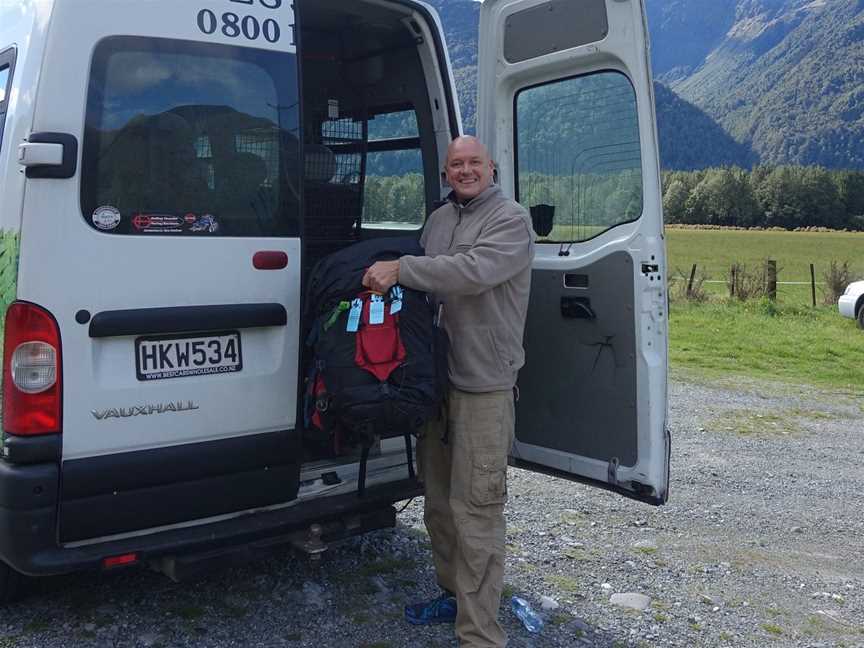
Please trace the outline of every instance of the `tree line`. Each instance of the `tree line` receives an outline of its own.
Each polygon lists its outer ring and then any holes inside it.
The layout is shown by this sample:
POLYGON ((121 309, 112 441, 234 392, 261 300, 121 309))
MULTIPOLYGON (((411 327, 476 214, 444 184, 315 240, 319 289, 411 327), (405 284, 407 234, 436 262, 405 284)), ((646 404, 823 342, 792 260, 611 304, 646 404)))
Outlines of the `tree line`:
POLYGON ((696 171, 668 171, 663 174, 663 201, 665 221, 671 223, 794 229, 808 227, 818 227, 864 231, 864 172, 830 170, 816 166, 757 166, 750 172, 737 167, 713 168, 696 171))

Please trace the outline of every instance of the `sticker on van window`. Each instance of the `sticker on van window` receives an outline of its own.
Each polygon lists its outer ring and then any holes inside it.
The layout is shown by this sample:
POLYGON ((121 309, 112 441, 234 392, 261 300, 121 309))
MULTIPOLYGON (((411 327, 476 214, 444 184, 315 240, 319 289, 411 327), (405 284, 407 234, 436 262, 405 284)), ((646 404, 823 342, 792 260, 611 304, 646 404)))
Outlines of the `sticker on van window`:
POLYGON ((190 224, 190 232, 199 232, 214 233, 218 231, 219 225, 215 218, 212 214, 205 214, 190 224))
POLYGON ((121 220, 121 215, 119 210, 112 206, 100 206, 93 212, 92 221, 95 227, 101 230, 107 231, 114 230, 119 224, 121 220))
POLYGON ((153 214, 137 213, 132 216, 131 222, 135 231, 143 233, 179 233, 183 231, 184 221, 180 216, 167 214, 153 214))

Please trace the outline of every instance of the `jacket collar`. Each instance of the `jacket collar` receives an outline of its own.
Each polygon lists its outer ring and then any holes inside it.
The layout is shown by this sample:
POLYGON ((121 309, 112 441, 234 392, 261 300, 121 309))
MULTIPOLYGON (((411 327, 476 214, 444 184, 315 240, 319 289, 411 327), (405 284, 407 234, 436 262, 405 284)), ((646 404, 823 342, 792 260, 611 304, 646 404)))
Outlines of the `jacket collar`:
POLYGON ((474 211, 494 197, 500 195, 501 191, 499 185, 492 184, 477 196, 466 203, 460 203, 453 190, 447 197, 447 200, 457 208, 462 210, 465 213, 470 213, 474 211))

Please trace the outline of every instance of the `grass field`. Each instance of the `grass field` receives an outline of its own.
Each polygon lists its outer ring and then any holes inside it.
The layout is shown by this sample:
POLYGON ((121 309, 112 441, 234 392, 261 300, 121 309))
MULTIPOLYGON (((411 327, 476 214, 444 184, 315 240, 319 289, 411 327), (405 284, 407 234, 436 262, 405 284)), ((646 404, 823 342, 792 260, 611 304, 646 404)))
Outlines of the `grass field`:
MULTIPOLYGON (((832 260, 850 262, 855 277, 864 279, 864 233, 828 232, 798 232, 678 229, 671 227, 667 229, 668 264, 670 276, 688 274, 693 263, 711 280, 722 282, 733 263, 741 263, 754 268, 767 258, 777 260, 779 282, 810 282, 809 263, 815 263, 816 282, 821 282, 823 273, 832 260)), ((801 285, 784 285, 777 286, 779 303, 798 304, 810 304, 810 283, 801 285)), ((708 283, 704 286, 712 293, 721 294, 726 291, 725 283, 708 283)), ((822 301, 821 286, 817 284, 817 300, 822 301)))
MULTIPOLYGON (((778 285, 778 304, 762 301, 752 301, 744 304, 727 300, 725 283, 711 283, 704 286, 714 296, 707 304, 674 301, 670 309, 670 364, 673 369, 694 370, 712 377, 725 379, 744 376, 837 389, 859 395, 864 394, 864 331, 860 331, 853 320, 840 317, 835 304, 810 308, 810 285, 778 285)), ((778 262, 778 281, 809 282, 809 263, 815 263, 818 283, 831 260, 850 261, 854 277, 864 277, 864 234, 719 230, 692 230, 669 228, 667 234, 670 276, 688 271, 695 262, 712 279, 721 280, 734 262, 756 267, 766 257, 778 262)), ((817 285, 817 300, 822 303, 821 286, 817 285)))
POLYGON ((713 377, 729 378, 737 375, 837 389, 858 395, 864 395, 864 331, 859 330, 853 320, 840 317, 835 308, 823 307, 814 309, 804 306, 778 306, 766 301, 754 301, 744 304, 733 302, 699 304, 673 303, 670 309, 670 364, 673 369, 695 370, 713 377))

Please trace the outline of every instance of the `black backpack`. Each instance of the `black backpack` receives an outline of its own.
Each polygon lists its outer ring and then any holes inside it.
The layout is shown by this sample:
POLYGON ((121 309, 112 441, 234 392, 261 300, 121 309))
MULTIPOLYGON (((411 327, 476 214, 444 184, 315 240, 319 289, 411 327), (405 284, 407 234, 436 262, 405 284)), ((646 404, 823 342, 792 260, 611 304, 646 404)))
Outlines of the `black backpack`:
POLYGON ((311 322, 306 345, 306 395, 304 404, 306 429, 324 435, 338 455, 347 446, 361 446, 361 460, 358 490, 363 495, 366 464, 370 448, 377 439, 401 436, 405 438, 409 477, 414 477, 410 438, 429 418, 439 415, 447 380, 447 340, 443 329, 437 326, 435 305, 431 295, 396 285, 385 295, 375 294, 362 286, 362 278, 367 268, 377 261, 397 259, 405 254, 422 255, 423 250, 414 238, 385 238, 366 241, 352 245, 322 259, 311 272, 306 297, 306 322, 311 322))

